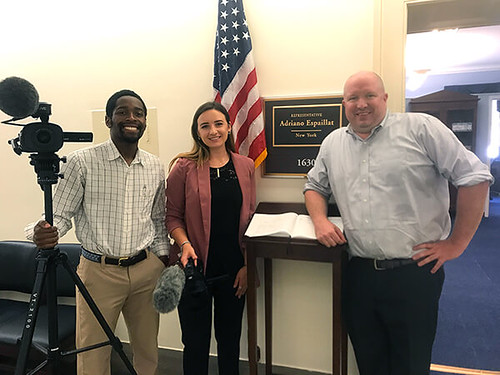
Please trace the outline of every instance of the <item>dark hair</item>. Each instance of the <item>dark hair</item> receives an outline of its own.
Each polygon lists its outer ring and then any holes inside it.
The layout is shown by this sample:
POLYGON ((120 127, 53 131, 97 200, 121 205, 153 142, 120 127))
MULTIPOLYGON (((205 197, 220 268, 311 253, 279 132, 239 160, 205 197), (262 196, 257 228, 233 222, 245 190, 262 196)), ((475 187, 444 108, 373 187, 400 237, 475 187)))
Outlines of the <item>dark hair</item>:
MULTIPOLYGON (((220 102, 211 101, 203 104, 196 110, 192 120, 191 131, 192 138, 194 142, 192 149, 188 152, 181 153, 174 157, 169 165, 169 169, 171 169, 177 159, 181 158, 185 158, 196 161, 199 167, 200 166, 209 159, 209 148, 202 141, 198 135, 198 118, 206 111, 214 109, 223 114, 228 124, 231 124, 229 114, 225 107, 220 102)), ((236 150, 233 138, 231 134, 229 134, 225 143, 225 147, 228 152, 236 152, 236 150)))
POLYGON ((144 113, 146 117, 147 113, 147 109, 145 104, 143 100, 138 94, 131 90, 125 89, 119 91, 114 93, 108 100, 106 106, 106 115, 111 118, 113 114, 113 112, 116 106, 117 101, 120 97, 127 96, 131 96, 137 98, 142 104, 144 108, 144 113))

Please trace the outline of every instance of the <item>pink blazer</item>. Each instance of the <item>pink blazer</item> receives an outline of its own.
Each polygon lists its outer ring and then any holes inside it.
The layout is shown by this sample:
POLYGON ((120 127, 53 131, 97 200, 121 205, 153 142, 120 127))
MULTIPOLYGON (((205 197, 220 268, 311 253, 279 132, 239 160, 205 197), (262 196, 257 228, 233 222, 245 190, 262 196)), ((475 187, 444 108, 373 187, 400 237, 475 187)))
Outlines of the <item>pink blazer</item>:
MULTIPOLYGON (((195 162, 181 157, 177 162, 167 177, 166 198, 166 226, 168 233, 179 227, 184 228, 196 253, 202 260, 206 268, 207 262, 210 232, 211 208, 211 198, 209 168, 208 162, 198 168, 195 162)), ((239 233, 240 245, 243 252, 242 238, 256 207, 255 167, 253 162, 250 158, 231 152, 232 159, 242 193, 242 203, 240 215, 239 233)), ((170 262, 174 264, 178 259, 179 248, 176 243, 170 250, 170 262)))

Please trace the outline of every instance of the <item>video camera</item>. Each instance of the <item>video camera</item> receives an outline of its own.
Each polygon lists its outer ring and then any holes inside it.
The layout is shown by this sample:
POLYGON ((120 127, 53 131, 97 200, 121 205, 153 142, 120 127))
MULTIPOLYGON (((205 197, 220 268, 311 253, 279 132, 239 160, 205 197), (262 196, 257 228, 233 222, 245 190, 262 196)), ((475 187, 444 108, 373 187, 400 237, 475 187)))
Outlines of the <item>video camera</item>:
POLYGON ((19 126, 23 126, 23 128, 19 133, 18 137, 8 141, 11 145, 15 153, 19 155, 23 152, 32 153, 44 153, 42 154, 54 153, 62 147, 64 142, 92 142, 93 134, 89 132, 64 132, 60 126, 49 122, 49 117, 51 114, 51 104, 43 102, 38 102, 38 93, 32 84, 22 78, 14 77, 10 77, 0 82, 0 110, 13 117, 1 123, 19 126), (28 117, 39 118, 40 122, 29 123, 25 125, 14 122, 28 117))
MULTIPOLYGON (((92 133, 64 132, 60 126, 43 120, 47 116, 51 115, 51 104, 47 103, 40 103, 37 112, 31 116, 35 118, 41 117, 42 121, 28 124, 24 126, 17 137, 8 141, 11 145, 15 153, 19 155, 23 152, 32 153, 30 152, 49 153, 53 153, 57 151, 62 147, 64 142, 92 142, 93 137, 92 133)), ((12 124, 9 121, 3 123, 12 124)))

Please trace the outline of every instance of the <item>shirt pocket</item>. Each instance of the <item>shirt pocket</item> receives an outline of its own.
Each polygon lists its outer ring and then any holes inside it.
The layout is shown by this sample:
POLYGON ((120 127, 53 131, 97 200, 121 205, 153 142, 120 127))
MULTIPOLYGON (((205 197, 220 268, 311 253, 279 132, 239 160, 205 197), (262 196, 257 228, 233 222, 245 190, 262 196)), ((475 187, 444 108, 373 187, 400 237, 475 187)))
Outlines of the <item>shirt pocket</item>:
POLYGON ((152 208, 154 200, 154 196, 155 192, 151 187, 149 187, 145 184, 140 187, 139 197, 140 207, 143 213, 146 214, 151 213, 152 208))

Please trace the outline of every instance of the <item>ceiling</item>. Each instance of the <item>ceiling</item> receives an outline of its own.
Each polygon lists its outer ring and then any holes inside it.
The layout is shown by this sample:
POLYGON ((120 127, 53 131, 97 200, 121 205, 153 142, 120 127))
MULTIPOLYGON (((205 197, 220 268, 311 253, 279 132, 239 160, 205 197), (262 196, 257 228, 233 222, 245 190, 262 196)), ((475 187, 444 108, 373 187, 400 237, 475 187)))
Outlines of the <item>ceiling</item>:
POLYGON ((407 5, 407 30, 408 34, 425 32, 437 29, 448 29, 458 27, 465 28, 496 25, 500 25, 500 0, 414 0, 405 2, 407 5))
POLYGON ((459 73, 500 70, 500 25, 458 29, 454 29, 408 34, 406 48, 406 68, 408 72, 426 72, 430 74, 459 73))
POLYGON ((459 28, 407 34, 406 55, 407 95, 411 92, 415 95, 419 95, 425 91, 431 92, 422 87, 432 81, 435 87, 437 79, 449 84, 450 79, 454 84, 471 83, 498 82, 500 74, 500 25, 490 26, 459 28), (477 82, 478 78, 483 82, 477 82))

